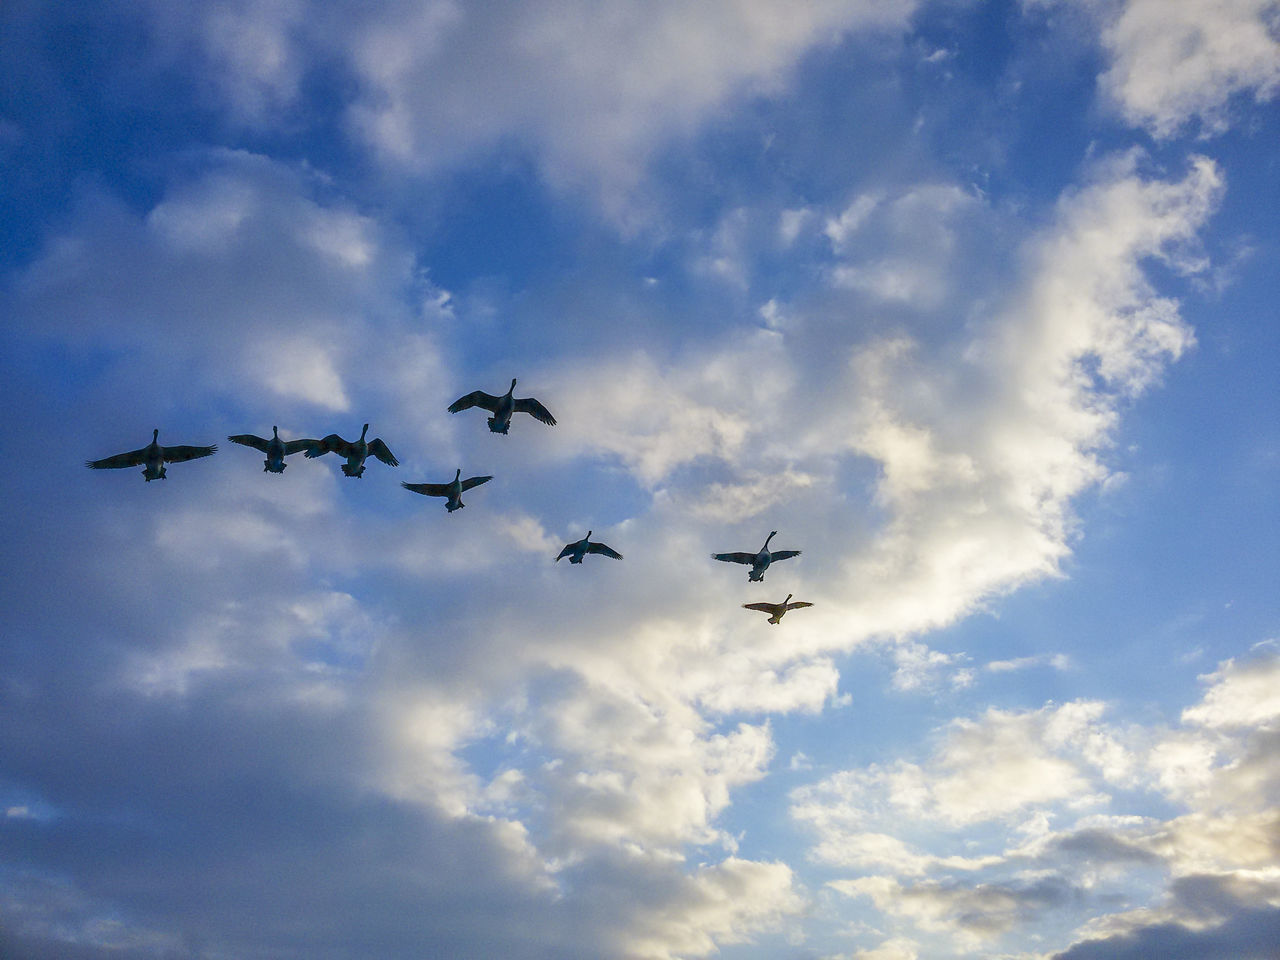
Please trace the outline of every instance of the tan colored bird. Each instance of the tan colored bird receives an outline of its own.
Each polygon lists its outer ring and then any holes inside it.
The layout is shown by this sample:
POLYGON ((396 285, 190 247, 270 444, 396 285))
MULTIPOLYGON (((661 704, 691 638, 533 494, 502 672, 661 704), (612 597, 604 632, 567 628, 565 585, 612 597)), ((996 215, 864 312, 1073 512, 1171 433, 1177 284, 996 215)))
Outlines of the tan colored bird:
POLYGON ((785 600, 780 603, 759 602, 744 604, 743 608, 771 613, 768 622, 776 625, 780 623, 781 619, 788 610, 812 606, 810 602, 789 602, 794 594, 788 594, 785 600))

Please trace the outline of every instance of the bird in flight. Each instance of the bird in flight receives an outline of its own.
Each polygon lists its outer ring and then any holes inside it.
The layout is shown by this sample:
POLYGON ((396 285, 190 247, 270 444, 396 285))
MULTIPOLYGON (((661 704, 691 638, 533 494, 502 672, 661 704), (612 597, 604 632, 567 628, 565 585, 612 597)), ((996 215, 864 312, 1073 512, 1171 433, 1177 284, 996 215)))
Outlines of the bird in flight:
POLYGON ((286 456, 308 450, 320 442, 313 439, 298 439, 290 441, 284 441, 279 438, 277 426, 273 425, 273 436, 270 440, 249 434, 227 436, 229 441, 254 448, 266 454, 264 462, 264 472, 282 473, 287 465, 284 461, 286 456))
POLYGON ((760 602, 744 604, 742 606, 747 609, 755 610, 769 613, 768 622, 776 625, 780 623, 781 619, 789 610, 812 606, 810 602, 790 602, 793 594, 788 594, 785 600, 779 603, 760 602))
POLYGON ((604 543, 590 541, 590 537, 593 531, 589 530, 586 536, 577 541, 567 543, 556 558, 556 562, 567 556, 571 564, 581 564, 587 553, 598 554, 617 559, 623 559, 622 555, 604 543))
POLYGON ((461 470, 458 468, 453 481, 445 483, 421 483, 417 484, 402 482, 402 487, 413 492, 427 496, 446 497, 446 509, 451 513, 456 510, 464 508, 465 504, 461 501, 461 494, 465 491, 491 480, 493 476, 478 476, 469 478, 465 480, 460 479, 461 470))
POLYGON ((380 437, 366 442, 366 436, 369 426, 366 422, 358 440, 353 442, 346 441, 336 434, 331 434, 318 441, 312 441, 311 446, 304 451, 307 458, 316 458, 332 452, 346 458, 347 462, 342 467, 344 474, 350 477, 361 478, 364 472, 366 459, 370 455, 390 466, 399 466, 398 461, 380 437))
POLYGON ((799 555, 802 551, 796 550, 770 551, 768 547, 770 541, 777 533, 776 529, 770 533, 761 549, 757 553, 740 552, 720 553, 711 555, 713 559, 720 561, 750 564, 752 568, 748 574, 749 581, 763 581, 765 572, 772 562, 788 559, 799 555))
POLYGON ((448 412, 455 413, 478 406, 495 414, 487 420, 490 431, 507 435, 513 414, 517 412, 527 413, 546 425, 555 425, 557 421, 547 408, 539 401, 533 398, 514 398, 513 393, 517 381, 514 377, 507 393, 499 397, 477 390, 461 397, 448 406, 448 412))
POLYGON ((93 469, 117 469, 141 465, 145 466, 142 474, 146 481, 166 478, 166 463, 178 463, 209 456, 217 451, 217 445, 201 446, 184 445, 174 446, 163 446, 158 443, 158 427, 153 432, 153 438, 151 443, 140 449, 93 461, 86 461, 86 466, 93 469))

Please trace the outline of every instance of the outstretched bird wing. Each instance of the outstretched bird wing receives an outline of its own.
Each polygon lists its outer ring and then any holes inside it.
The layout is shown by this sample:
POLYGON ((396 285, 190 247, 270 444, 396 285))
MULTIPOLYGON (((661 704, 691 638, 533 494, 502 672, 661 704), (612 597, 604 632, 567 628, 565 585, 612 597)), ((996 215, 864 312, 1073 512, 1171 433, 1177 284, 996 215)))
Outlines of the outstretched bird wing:
POLYGON ((809 602, 792 602, 787 605, 787 609, 789 610, 812 606, 813 604, 809 602))
POLYGON ((492 476, 476 476, 461 481, 461 490, 465 491, 482 484, 492 479, 492 476))
POLYGON ((336 434, 330 434, 317 441, 313 441, 304 453, 307 458, 316 458, 331 452, 336 452, 340 455, 346 457, 351 446, 352 445, 336 434))
POLYGON ((398 466, 398 461, 380 438, 376 438, 368 443, 368 452, 384 463, 391 466, 398 466))
POLYGON ((285 456, 290 455, 311 449, 320 442, 316 440, 303 438, 290 441, 284 441, 285 456))
POLYGON ((565 544, 558 556, 556 557, 556 561, 566 556, 572 555, 574 549, 579 541, 576 541, 565 544))
POLYGON ((95 469, 105 469, 122 468, 139 465, 145 462, 146 448, 92 461, 86 461, 86 466, 95 469))
POLYGON ((217 445, 204 446, 181 445, 161 447, 164 460, 171 463, 183 462, 211 455, 217 451, 217 445))
POLYGON ((269 441, 258 436, 245 434, 246 435, 238 435, 228 436, 228 440, 235 443, 255 448, 262 452, 267 453, 269 441))
POLYGON ((588 542, 587 552, 595 554, 600 554, 617 559, 622 559, 622 555, 605 544, 597 542, 588 542))
POLYGON ((744 552, 732 552, 728 553, 712 554, 711 557, 715 560, 745 564, 754 564, 757 554, 744 552))
POLYGON ((412 483, 402 482, 401 486, 410 491, 427 496, 440 497, 448 497, 451 484, 443 483, 420 483, 416 484, 412 483))
POLYGON ((556 419, 542 403, 533 398, 516 398, 513 403, 513 411, 531 414, 535 419, 548 425, 556 425, 556 419))
POLYGON ((801 551, 797 550, 786 550, 784 551, 771 551, 770 554, 771 562, 774 562, 791 558, 800 555, 801 551))
POLYGON ((447 408, 449 412, 455 413, 475 406, 479 406, 491 412, 497 411, 500 398, 489 394, 483 391, 477 390, 456 400, 447 408))
POLYGON ((779 605, 767 602, 757 602, 741 605, 745 608, 775 614, 779 605))

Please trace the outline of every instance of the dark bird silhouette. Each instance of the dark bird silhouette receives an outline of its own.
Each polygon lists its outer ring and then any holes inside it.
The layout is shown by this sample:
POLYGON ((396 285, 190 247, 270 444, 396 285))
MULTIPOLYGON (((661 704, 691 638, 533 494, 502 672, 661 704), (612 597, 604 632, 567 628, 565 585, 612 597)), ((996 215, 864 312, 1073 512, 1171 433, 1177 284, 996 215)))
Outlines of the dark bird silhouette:
POLYGON ((802 552, 798 550, 770 551, 768 547, 769 542, 777 534, 776 530, 770 533, 761 549, 757 553, 739 552, 712 554, 713 559, 720 561, 749 564, 753 567, 749 572, 748 577, 749 581, 763 581, 765 572, 771 563, 797 556, 802 552))
POLYGON ((461 471, 459 467, 453 481, 445 483, 426 483, 414 484, 402 482, 402 487, 413 492, 428 496, 447 498, 446 507, 449 513, 465 507, 460 495, 465 491, 491 480, 493 476, 482 476, 472 477, 465 480, 460 479, 461 471))
POLYGON ((361 478, 365 470, 365 461, 370 454, 389 466, 399 466, 398 461, 379 437, 367 442, 365 438, 369 427, 366 423, 358 440, 353 442, 346 441, 336 434, 331 434, 318 441, 313 441, 305 451, 306 458, 316 458, 332 452, 346 458, 346 462, 342 467, 344 474, 350 477, 361 478))
POLYGON ((588 540, 593 532, 589 530, 587 535, 580 540, 567 543, 556 558, 556 562, 567 556, 572 564, 581 564, 586 554, 598 554, 617 559, 623 559, 622 555, 605 544, 600 542, 593 542, 588 540))
POLYGON ((266 454, 264 462, 264 472, 282 473, 287 465, 284 461, 284 457, 308 450, 320 442, 313 439, 298 439, 290 441, 282 441, 278 435, 278 428, 273 424, 273 437, 269 440, 250 434, 228 436, 229 441, 254 448, 266 454))
POLYGON ((454 413, 477 406, 495 414, 487 420, 490 431, 507 435, 513 413, 523 412, 548 425, 555 425, 557 421, 547 408, 541 402, 532 398, 514 398, 513 393, 517 380, 513 378, 508 392, 500 397, 478 390, 463 396, 448 406, 449 412, 454 413))
POLYGON ((209 456, 217 451, 217 445, 203 446, 182 445, 165 447, 158 443, 158 427, 153 432, 153 439, 150 444, 140 449, 93 461, 86 461, 86 466, 93 469, 117 469, 140 465, 144 465, 143 476, 146 481, 166 478, 166 463, 176 463, 209 456))
POLYGON ((794 594, 788 594, 785 600, 780 603, 759 602, 741 605, 747 609, 771 613, 768 622, 777 625, 788 610, 812 606, 810 602, 789 602, 794 594))

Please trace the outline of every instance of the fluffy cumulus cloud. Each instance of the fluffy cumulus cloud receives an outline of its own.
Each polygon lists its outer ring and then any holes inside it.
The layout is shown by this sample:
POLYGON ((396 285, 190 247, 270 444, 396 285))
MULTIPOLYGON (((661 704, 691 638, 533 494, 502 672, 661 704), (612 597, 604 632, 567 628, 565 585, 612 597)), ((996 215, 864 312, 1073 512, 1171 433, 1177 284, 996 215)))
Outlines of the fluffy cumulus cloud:
POLYGON ((811 858, 855 874, 830 881, 831 890, 872 904, 902 932, 924 941, 939 935, 967 950, 1030 948, 1023 935, 1055 915, 1064 919, 1063 936, 1078 941, 1060 957, 1215 956, 1264 957, 1272 949, 1280 887, 1274 868, 1278 839, 1274 798, 1280 775, 1274 756, 1272 677, 1280 659, 1266 649, 1245 662, 1227 661, 1203 679, 1208 690, 1172 727, 1112 726, 1098 704, 1074 703, 1014 714, 992 711, 974 721, 958 720, 938 732, 937 747, 929 760, 843 771, 792 792, 791 816, 815 832, 811 858), (1200 775, 1192 786, 1165 778, 1171 747, 1203 738, 1200 775), (1123 812, 1144 793, 1162 795, 1174 805, 1165 818, 1123 812), (1218 727, 1216 709, 1229 700, 1239 712, 1218 727), (997 830, 974 831, 979 820, 1000 825, 997 830))
MULTIPOLYGON (((1277 38, 1278 10, 1274 0, 1226 0, 1208 6, 1198 0, 1074 0, 1098 15, 1102 42, 1111 62, 1099 79, 1100 86, 1128 122, 1148 128, 1158 138, 1172 137, 1197 120, 1205 133, 1220 134, 1230 125, 1234 98, 1249 97, 1257 101, 1268 101, 1280 87, 1280 42, 1277 38)), ((1068 0, 1023 0, 1028 7, 1052 5, 1068 0)))
POLYGON ((353 87, 342 118, 349 136, 392 164, 417 171, 435 171, 513 142, 530 152, 544 175, 554 184, 586 186, 620 214, 626 195, 637 187, 648 160, 664 141, 689 135, 719 107, 735 96, 773 92, 786 83, 798 60, 814 47, 831 45, 848 32, 900 35, 918 5, 917 0, 816 0, 747 4, 726 0, 697 5, 559 2, 531 7, 522 3, 468 4, 445 0, 382 0, 375 4, 319 4, 303 0, 264 3, 232 2, 191 11, 153 3, 151 24, 162 58, 194 56, 205 63, 215 99, 239 122, 256 126, 298 122, 308 75, 338 65, 353 87))
MULTIPOLYGON (((1206 674, 1204 696, 1167 726, 1129 723, 1097 696, 994 706, 973 699, 991 684, 1075 664, 1074 653, 979 658, 928 635, 1029 582, 1060 576, 1078 537, 1077 498, 1106 481, 1121 412, 1196 343, 1180 303, 1157 287, 1207 269, 1199 240, 1225 190, 1223 169, 1204 157, 1161 168, 1137 151, 1103 156, 1031 219, 935 164, 893 186, 853 175, 817 197, 743 192, 705 215, 638 236, 591 228, 628 273, 584 255, 559 318, 530 333, 520 311, 547 293, 544 279, 481 302, 443 289, 417 232, 421 182, 480 157, 527 162, 608 219, 653 181, 653 161, 735 107, 801 83, 806 55, 854 34, 899 39, 921 7, 910 0, 684 4, 383 2, 332 6, 301 0, 233 1, 195 7, 148 5, 147 62, 121 75, 179 77, 228 124, 203 131, 254 149, 184 144, 147 170, 147 188, 84 177, 3 280, 5 397, 27 430, 49 438, 48 470, 6 473, 0 531, 24 551, 0 589, 18 638, 0 648, 0 860, 0 952, 38 956, 543 957, 667 960, 727 953, 852 908, 869 922, 841 924, 840 960, 916 960, 949 946, 1124 957, 1156 944, 1242 953, 1276 913, 1277 658, 1265 645, 1206 674), (890 667, 872 675, 892 703, 966 697, 919 748, 831 770, 828 753, 789 739, 853 703, 844 669, 857 650, 883 651, 890 667), (235 433, 356 436, 367 421, 401 460, 348 480, 330 457, 265 474, 259 453, 225 442, 215 458, 173 465, 164 484, 82 469, 81 460, 139 447, 156 426, 163 441, 210 443, 235 433), (560 419, 554 430, 521 416, 508 437, 490 436, 477 412, 444 413, 453 397, 516 374, 560 419), (493 476, 459 515, 399 489, 396 480, 445 480, 458 470, 493 476), (773 528, 778 549, 804 548, 757 585, 709 551, 755 549, 773 528), (792 857, 734 804, 786 806, 811 847, 792 857), (279 139, 320 126, 342 177, 276 155, 279 139), (596 286, 638 320, 643 334, 615 335, 576 292, 596 286), (589 530, 627 556, 556 565, 558 545, 589 530), (787 594, 814 604, 775 626, 741 604, 787 594)), ((1168 74, 1214 76, 1220 100, 1159 99, 1120 74, 1108 82, 1159 133, 1168 114, 1214 120, 1232 89, 1269 94, 1260 53, 1220 80, 1217 35, 1168 74)), ((1132 43, 1157 53, 1136 1, 1116 9, 1104 36, 1119 70, 1132 43)), ((1223 22, 1255 22, 1269 10, 1235 4, 1223 22)))
MULTIPOLYGON (((510 860, 512 875, 476 877, 537 898, 587 885, 571 902, 593 910, 595 878, 630 861, 675 887, 596 931, 653 928, 617 950, 639 956, 692 955, 771 926, 800 903, 788 868, 730 856, 696 874, 680 868, 687 847, 733 852, 737 841, 718 824, 737 792, 767 776, 775 751, 770 723, 733 716, 819 710, 838 699, 839 674, 831 656, 878 636, 903 637, 955 619, 991 595, 1052 572, 1069 549, 1071 498, 1106 474, 1100 458, 1121 398, 1143 390, 1192 340, 1173 303, 1154 294, 1140 265, 1148 257, 1195 271, 1192 241, 1221 188, 1214 165, 1198 160, 1180 180, 1147 177, 1133 155, 1101 165, 1092 183, 1062 198, 1052 225, 1024 241, 1015 292, 958 340, 933 337, 915 320, 889 338, 850 326, 837 342, 843 361, 801 378, 806 351, 831 334, 800 301, 787 332, 757 329, 665 365, 634 351, 543 372, 564 424, 522 468, 536 479, 609 464, 648 495, 648 529, 620 525, 631 558, 700 556, 697 540, 725 522, 733 503, 759 501, 743 518, 804 498, 815 514, 791 529, 827 556, 819 572, 788 560, 819 605, 786 634, 703 601, 736 567, 682 574, 665 564, 629 587, 613 565, 562 591, 567 605, 538 603, 545 577, 516 576, 527 553, 555 549, 530 493, 462 537, 455 522, 435 536, 380 512, 347 507, 350 484, 301 460, 288 476, 308 475, 288 498, 248 470, 215 487, 227 454, 182 474, 208 491, 204 505, 172 505, 130 520, 145 529, 124 614, 138 619, 144 598, 190 576, 204 577, 201 601, 114 665, 122 684, 161 711, 238 684, 265 689, 314 736, 332 726, 371 745, 344 776, 433 824, 451 844, 460 830, 510 860), (849 509, 836 474, 851 457, 877 465, 871 494, 882 519, 849 509), (464 572, 505 584, 475 610, 446 583, 464 572), (511 545, 499 554, 477 548, 476 528, 511 545), (446 580, 423 593, 412 586, 423 575, 446 580), (385 584, 372 592, 359 579, 375 570, 385 584), (729 909, 727 890, 741 886, 747 899, 729 909)), ((409 439, 457 450, 472 420, 403 424, 405 409, 442 409, 452 393, 437 348, 458 324, 447 299, 422 276, 397 235, 346 204, 328 200, 300 173, 247 154, 216 154, 141 216, 99 195, 23 274, 16 303, 50 337, 88 351, 108 342, 128 347, 92 388, 104 392, 136 376, 149 393, 237 389, 268 398, 295 423, 355 411, 409 439), (162 355, 169 364, 148 382, 143 372, 162 355)), ((951 726, 931 763, 882 767, 825 785, 801 817, 832 829, 815 856, 823 863, 888 867, 920 879, 941 865, 977 871, 1002 851, 938 857, 881 826, 831 818, 829 792, 956 828, 1057 808, 1094 808, 1104 801, 1099 782, 1124 783, 1132 760, 1088 702, 1028 714, 993 712, 951 726)), ((977 198, 931 184, 884 203, 897 242, 940 265, 929 296, 900 301, 925 316, 958 284, 948 217, 974 217, 977 198)), ((1001 919, 968 924, 965 936, 985 938, 1059 902, 1060 889, 1027 880, 966 893, 922 878, 892 896, 936 928, 950 912, 979 916, 986 901, 1001 919)), ((860 257, 849 209, 809 220, 831 248, 815 294, 884 302, 884 290, 848 283, 838 270, 860 257)), ((957 689, 975 681, 962 659, 909 640, 896 647, 900 689, 930 688, 941 671, 957 689)), ((1203 790, 1203 771, 1171 763, 1169 777, 1203 790)), ((255 715, 232 696, 225 735, 255 715)))

